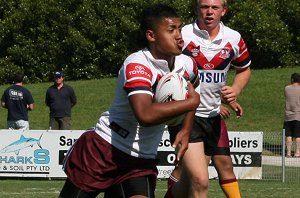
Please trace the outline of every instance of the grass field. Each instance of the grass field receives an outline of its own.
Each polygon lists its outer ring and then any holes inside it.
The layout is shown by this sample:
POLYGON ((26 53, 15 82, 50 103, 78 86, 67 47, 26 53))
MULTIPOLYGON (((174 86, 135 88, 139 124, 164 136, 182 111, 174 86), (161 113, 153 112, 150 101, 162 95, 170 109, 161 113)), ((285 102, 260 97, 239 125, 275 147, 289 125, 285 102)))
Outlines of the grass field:
MULTIPOLYGON (((247 88, 243 91, 239 97, 239 101, 243 105, 245 113, 243 117, 238 120, 233 116, 227 120, 229 130, 242 131, 262 131, 266 132, 271 131, 275 132, 276 131, 280 132, 282 130, 282 126, 284 111, 284 101, 283 92, 285 85, 290 84, 290 75, 294 72, 300 72, 300 68, 285 68, 281 69, 253 70, 251 79, 247 88)), ((106 79, 83 81, 65 81, 74 87, 79 103, 72 109, 73 129, 86 129, 95 126, 100 114, 109 107, 114 97, 115 78, 108 78, 106 79)), ((26 87, 30 89, 35 100, 36 107, 33 111, 29 113, 30 125, 30 129, 47 129, 48 125, 48 119, 49 111, 44 102, 46 89, 53 83, 49 82, 50 83, 27 84, 26 87)), ((6 118, 7 112, 5 108, 0 108, 0 129, 6 128, 6 118)), ((0 93, 2 94, 4 90, 9 85, 0 85, 0 93)), ((229 83, 232 76, 233 72, 229 72, 229 83)))
MULTIPOLYGON (((284 112, 284 102, 283 91, 285 86, 289 83, 290 75, 294 72, 300 72, 300 68, 286 68, 282 69, 253 70, 251 80, 247 88, 241 94, 238 101, 244 106, 245 114, 241 119, 237 120, 233 116, 227 120, 229 130, 234 131, 248 131, 281 132, 284 112)), ((110 106, 114 96, 115 78, 85 81, 71 81, 67 83, 73 86, 77 95, 78 103, 73 109, 72 114, 73 124, 72 129, 86 129, 95 126, 100 114, 110 106)), ((4 179, 0 177, 0 198, 4 197, 17 198, 17 197, 28 198, 57 197, 63 184, 63 180, 43 180, 15 179, 4 179)), ((277 198, 300 197, 300 193, 299 182, 295 183, 282 183, 279 181, 255 180, 240 180, 241 191, 244 198, 274 197, 277 198)), ((48 125, 48 117, 49 109, 44 105, 44 100, 46 89, 53 83, 49 83, 27 84, 26 87, 30 89, 35 100, 36 108, 29 115, 31 129, 47 129, 48 125)), ((224 196, 218 185, 218 181, 210 181, 209 197, 216 198, 224 196)), ((162 198, 166 190, 166 181, 158 181, 156 196, 162 198)), ((0 108, 0 129, 6 128, 6 109, 0 108)), ((0 85, 0 91, 1 95, 8 85, 0 85)), ((233 75, 232 71, 229 74, 229 83, 233 75)))
MULTIPOLYGON (((10 198, 57 198, 62 187, 64 182, 61 180, 20 180, 8 180, 4 179, 0 181, 0 197, 3 198, 9 197, 10 198)), ((240 185, 241 193, 243 198, 295 198, 300 196, 300 192, 299 183, 284 183, 272 181, 254 180, 240 180, 240 185)), ((208 198, 220 198, 225 197, 218 184, 218 181, 214 180, 211 180, 210 183, 209 193, 208 198)), ((166 181, 162 180, 157 182, 156 194, 155 192, 157 198, 162 198, 166 191, 166 181)), ((102 198, 103 196, 101 193, 97 198, 102 198)))

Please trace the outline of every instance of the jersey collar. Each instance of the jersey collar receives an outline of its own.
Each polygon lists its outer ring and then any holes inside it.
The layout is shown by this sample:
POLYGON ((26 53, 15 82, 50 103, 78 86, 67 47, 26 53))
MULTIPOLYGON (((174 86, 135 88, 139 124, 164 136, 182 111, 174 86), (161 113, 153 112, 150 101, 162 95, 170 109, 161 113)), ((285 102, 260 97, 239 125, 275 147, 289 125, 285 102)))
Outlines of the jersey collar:
MULTIPOLYGON (((199 36, 206 40, 210 40, 210 38, 209 33, 205 30, 201 30, 198 26, 197 21, 196 19, 193 23, 193 28, 197 35, 198 33, 199 35, 199 36)), ((223 22, 220 22, 220 29, 218 35, 216 37, 212 42, 216 42, 217 41, 222 40, 224 33, 224 26, 223 22)))

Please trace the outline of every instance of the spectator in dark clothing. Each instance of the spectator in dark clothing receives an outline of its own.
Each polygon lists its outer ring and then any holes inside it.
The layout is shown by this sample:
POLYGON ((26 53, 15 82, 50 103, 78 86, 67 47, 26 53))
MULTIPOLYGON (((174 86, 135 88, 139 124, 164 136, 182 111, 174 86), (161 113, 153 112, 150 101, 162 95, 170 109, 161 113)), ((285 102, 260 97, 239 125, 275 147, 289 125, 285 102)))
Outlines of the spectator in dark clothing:
POLYGON ((23 86, 23 81, 24 75, 21 73, 17 73, 15 76, 14 80, 14 84, 6 89, 3 94, 1 100, 1 106, 7 109, 8 110, 7 121, 7 125, 8 129, 24 130, 28 130, 29 128, 28 114, 28 110, 33 110, 34 106, 34 101, 31 92, 23 86))
POLYGON ((70 130, 71 128, 71 108, 75 105, 77 101, 75 93, 72 87, 64 83, 64 75, 62 71, 56 71, 54 74, 55 81, 54 85, 50 86, 47 90, 45 100, 46 105, 49 106, 50 112, 50 114, 49 129, 54 130, 70 130))

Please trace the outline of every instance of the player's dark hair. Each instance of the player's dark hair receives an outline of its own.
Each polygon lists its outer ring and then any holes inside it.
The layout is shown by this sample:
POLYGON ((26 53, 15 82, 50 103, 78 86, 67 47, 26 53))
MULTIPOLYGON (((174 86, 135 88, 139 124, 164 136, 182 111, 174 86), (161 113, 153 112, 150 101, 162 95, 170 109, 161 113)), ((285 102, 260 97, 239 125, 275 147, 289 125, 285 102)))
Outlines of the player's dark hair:
POLYGON ((293 83, 297 82, 295 83, 300 83, 300 75, 297 73, 293 73, 291 76, 291 82, 293 83))
POLYGON ((19 83, 23 82, 24 74, 22 73, 16 73, 14 77, 14 83, 19 83))
POLYGON ((165 4, 157 3, 159 4, 154 4, 144 9, 141 13, 139 18, 140 20, 140 45, 144 47, 148 46, 148 42, 146 36, 146 31, 149 30, 155 30, 158 23, 159 22, 164 18, 171 17, 173 17, 180 18, 175 9, 165 4))

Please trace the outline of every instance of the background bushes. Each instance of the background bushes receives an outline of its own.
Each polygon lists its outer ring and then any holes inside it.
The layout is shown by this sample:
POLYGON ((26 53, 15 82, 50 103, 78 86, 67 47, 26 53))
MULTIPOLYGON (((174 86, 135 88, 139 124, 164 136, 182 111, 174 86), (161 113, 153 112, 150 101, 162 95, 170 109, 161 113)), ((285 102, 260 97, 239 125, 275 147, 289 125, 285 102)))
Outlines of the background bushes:
MULTIPOLYGON (((177 8, 185 23, 189 23, 194 19, 191 11, 190 2, 186 0, 164 0, 160 1, 130 0, 103 0, 99 1, 87 0, 0 0, 0 84, 10 83, 10 77, 15 71, 20 70, 24 72, 29 82, 42 82, 52 80, 52 74, 55 69, 62 69, 66 73, 68 80, 91 79, 100 78, 116 74, 123 61, 132 51, 135 40, 132 33, 138 28, 138 13, 148 4, 158 2, 169 3, 177 8)), ((295 66, 299 65, 300 49, 300 40, 298 24, 300 24, 300 4, 298 0, 258 0, 254 1, 248 0, 229 0, 229 11, 224 20, 225 24, 241 32, 247 44, 253 58, 253 68, 263 68, 295 66)))

